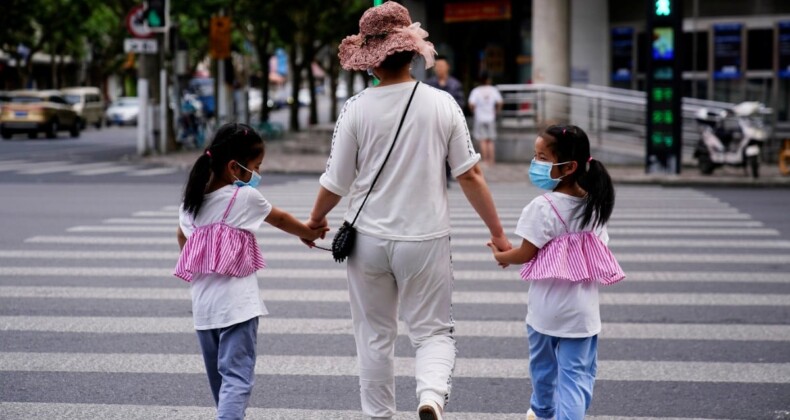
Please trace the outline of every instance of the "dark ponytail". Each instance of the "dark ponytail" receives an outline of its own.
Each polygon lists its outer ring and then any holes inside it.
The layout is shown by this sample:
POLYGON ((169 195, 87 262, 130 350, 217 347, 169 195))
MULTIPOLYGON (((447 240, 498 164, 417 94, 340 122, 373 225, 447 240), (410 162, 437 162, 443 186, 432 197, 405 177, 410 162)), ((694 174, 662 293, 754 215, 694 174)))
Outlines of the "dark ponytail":
POLYGON ((204 201, 204 196, 212 174, 216 177, 221 177, 228 162, 234 160, 246 166, 252 161, 265 153, 263 140, 255 130, 246 124, 228 123, 218 129, 210 145, 206 148, 205 152, 198 157, 192 168, 184 190, 183 205, 185 212, 196 217, 204 201))
POLYGON ((615 190, 610 176, 603 163, 591 157, 589 140, 585 132, 577 126, 571 125, 554 125, 546 129, 541 135, 556 155, 559 162, 575 161, 577 165, 577 170, 569 176, 571 181, 578 183, 580 187, 587 192, 584 212, 582 218, 582 226, 586 226, 592 222, 593 227, 605 225, 608 221, 613 211, 615 199, 615 190))

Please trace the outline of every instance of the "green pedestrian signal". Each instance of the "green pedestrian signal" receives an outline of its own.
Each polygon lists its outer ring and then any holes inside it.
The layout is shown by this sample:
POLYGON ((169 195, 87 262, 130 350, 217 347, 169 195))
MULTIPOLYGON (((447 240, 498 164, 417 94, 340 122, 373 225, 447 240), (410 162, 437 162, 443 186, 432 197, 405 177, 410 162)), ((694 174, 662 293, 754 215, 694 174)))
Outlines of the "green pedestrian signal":
POLYGON ((146 8, 144 14, 146 24, 150 28, 164 28, 167 26, 166 21, 166 0, 148 0, 146 3, 146 8))
POLYGON ((669 16, 671 13, 671 0, 655 0, 655 16, 669 16))

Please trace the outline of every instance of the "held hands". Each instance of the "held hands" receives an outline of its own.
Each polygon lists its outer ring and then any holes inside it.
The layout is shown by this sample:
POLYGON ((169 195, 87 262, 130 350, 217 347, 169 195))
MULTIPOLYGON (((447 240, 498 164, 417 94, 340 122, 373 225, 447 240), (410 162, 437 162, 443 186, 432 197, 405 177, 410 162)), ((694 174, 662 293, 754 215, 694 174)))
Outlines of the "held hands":
POLYGON ((497 261, 499 266, 503 268, 507 268, 510 264, 500 262, 499 258, 497 258, 499 254, 505 251, 511 250, 512 246, 508 239, 503 235, 499 236, 491 237, 491 241, 486 244, 492 251, 494 257, 497 261))
POLYGON ((309 219, 304 225, 312 232, 309 236, 300 238, 302 242, 306 245, 311 248, 315 246, 315 240, 321 238, 319 239, 324 239, 327 231, 329 231, 328 222, 325 216, 320 220, 309 219))

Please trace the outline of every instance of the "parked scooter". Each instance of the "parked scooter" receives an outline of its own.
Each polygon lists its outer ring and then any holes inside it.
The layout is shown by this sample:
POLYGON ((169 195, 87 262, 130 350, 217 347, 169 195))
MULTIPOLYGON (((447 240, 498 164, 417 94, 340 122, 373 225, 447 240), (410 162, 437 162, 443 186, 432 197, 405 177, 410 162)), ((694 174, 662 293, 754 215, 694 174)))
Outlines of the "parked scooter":
POLYGON ((733 107, 731 111, 702 108, 697 111, 696 118, 701 128, 701 136, 694 154, 702 174, 711 175, 716 168, 726 165, 742 167, 755 178, 759 177, 760 154, 763 143, 769 138, 769 128, 764 118, 772 112, 759 102, 743 102, 733 107))

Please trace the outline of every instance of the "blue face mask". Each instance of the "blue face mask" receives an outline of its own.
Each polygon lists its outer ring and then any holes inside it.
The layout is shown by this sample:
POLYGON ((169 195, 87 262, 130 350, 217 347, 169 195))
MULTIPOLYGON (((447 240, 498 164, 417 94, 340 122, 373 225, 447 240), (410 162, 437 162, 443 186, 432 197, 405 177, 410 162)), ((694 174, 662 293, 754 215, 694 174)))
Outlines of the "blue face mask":
POLYGON ((529 177, 532 184, 537 187, 546 190, 554 190, 557 186, 563 177, 558 178, 556 179, 552 178, 550 173, 553 166, 557 166, 566 164, 570 162, 564 162, 555 164, 549 163, 551 162, 538 161, 533 158, 530 165, 529 172, 529 177))
POLYGON ((253 188, 257 188, 259 184, 262 176, 258 173, 250 170, 240 164, 237 163, 238 166, 252 174, 250 181, 246 182, 242 181, 237 178, 234 182, 234 185, 241 187, 245 186, 249 186, 253 188))

